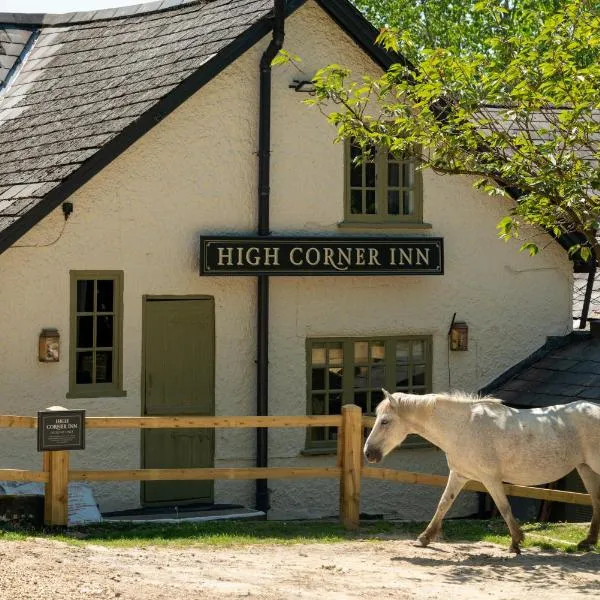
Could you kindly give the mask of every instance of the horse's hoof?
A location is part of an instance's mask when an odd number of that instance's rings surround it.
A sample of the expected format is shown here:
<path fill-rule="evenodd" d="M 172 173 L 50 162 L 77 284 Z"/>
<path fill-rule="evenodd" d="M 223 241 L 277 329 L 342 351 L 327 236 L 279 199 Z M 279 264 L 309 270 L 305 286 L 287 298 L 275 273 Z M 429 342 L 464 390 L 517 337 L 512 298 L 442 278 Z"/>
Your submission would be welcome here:
<path fill-rule="evenodd" d="M 585 539 L 578 543 L 577 548 L 577 550 L 582 551 L 590 551 L 595 545 L 596 544 L 591 541 L 587 539 Z"/>
<path fill-rule="evenodd" d="M 520 555 L 521 554 L 521 550 L 518 544 L 511 544 L 509 551 L 516 554 L 516 555 Z"/>
<path fill-rule="evenodd" d="M 426 547 L 428 546 L 430 542 L 430 538 L 428 537 L 423 534 L 419 536 L 418 535 L 417 541 L 421 546 Z"/>

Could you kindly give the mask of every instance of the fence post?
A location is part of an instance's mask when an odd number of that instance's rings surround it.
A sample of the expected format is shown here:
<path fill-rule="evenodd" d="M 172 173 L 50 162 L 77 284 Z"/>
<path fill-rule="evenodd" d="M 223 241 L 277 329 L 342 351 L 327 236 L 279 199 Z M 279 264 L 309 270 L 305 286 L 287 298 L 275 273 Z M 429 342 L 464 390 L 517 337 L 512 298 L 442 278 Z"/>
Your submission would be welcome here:
<path fill-rule="evenodd" d="M 44 452 L 44 469 L 48 474 L 48 481 L 45 488 L 44 513 L 44 521 L 46 525 L 53 526 L 67 526 L 68 522 L 68 482 L 69 460 L 69 452 L 64 450 L 59 451 L 50 451 Z"/>
<path fill-rule="evenodd" d="M 362 453 L 361 443 L 362 439 L 362 412 L 359 406 L 351 404 L 342 406 L 342 440 L 340 492 L 340 517 L 344 526 L 349 529 L 357 529 L 359 524 Z"/>

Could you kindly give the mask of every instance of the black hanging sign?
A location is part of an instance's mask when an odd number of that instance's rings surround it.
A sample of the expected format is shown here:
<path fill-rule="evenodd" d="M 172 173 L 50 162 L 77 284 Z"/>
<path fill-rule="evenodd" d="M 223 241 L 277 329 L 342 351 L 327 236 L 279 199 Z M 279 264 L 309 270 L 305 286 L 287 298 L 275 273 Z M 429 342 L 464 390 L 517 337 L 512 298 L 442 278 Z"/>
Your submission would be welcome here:
<path fill-rule="evenodd" d="M 328 275 L 442 275 L 444 271 L 443 258 L 443 239 L 428 237 L 366 238 L 348 237 L 215 236 L 200 236 L 200 274 L 205 275 L 254 276 L 258 275 L 303 276 Z"/>
<path fill-rule="evenodd" d="M 73 450 L 81 450 L 85 449 L 85 410 L 51 410 L 49 411 L 38 411 L 38 451 Z"/>

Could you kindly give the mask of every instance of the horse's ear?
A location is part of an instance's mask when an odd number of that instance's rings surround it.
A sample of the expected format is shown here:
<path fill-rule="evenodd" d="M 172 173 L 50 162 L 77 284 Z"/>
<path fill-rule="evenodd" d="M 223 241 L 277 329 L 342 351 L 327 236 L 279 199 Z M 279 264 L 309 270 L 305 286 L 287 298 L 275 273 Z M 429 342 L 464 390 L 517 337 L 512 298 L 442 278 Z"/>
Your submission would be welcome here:
<path fill-rule="evenodd" d="M 396 407 L 398 403 L 397 399 L 390 393 L 386 390 L 387 389 L 382 388 L 382 391 L 384 395 L 384 398 L 388 400 L 393 407 Z"/>

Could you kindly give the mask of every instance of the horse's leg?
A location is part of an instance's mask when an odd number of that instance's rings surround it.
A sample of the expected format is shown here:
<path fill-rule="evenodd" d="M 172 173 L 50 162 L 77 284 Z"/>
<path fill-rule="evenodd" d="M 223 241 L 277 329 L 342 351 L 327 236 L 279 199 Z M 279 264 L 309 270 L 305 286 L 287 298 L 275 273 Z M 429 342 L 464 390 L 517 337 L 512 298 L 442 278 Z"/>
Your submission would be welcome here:
<path fill-rule="evenodd" d="M 423 546 L 427 546 L 440 532 L 442 520 L 465 484 L 469 480 L 457 474 L 454 470 L 450 470 L 446 487 L 442 495 L 433 518 L 425 530 L 419 535 L 417 539 Z"/>
<path fill-rule="evenodd" d="M 508 500 L 504 491 L 503 485 L 501 481 L 482 481 L 490 494 L 507 525 L 511 534 L 512 542 L 510 547 L 510 551 L 520 554 L 520 543 L 524 540 L 524 535 L 513 514 Z"/>
<path fill-rule="evenodd" d="M 586 464 L 577 465 L 577 470 L 587 490 L 591 497 L 593 508 L 593 513 L 588 536 L 578 544 L 578 549 L 583 550 L 588 550 L 593 546 L 597 544 L 600 525 L 600 475 L 594 471 Z"/>

